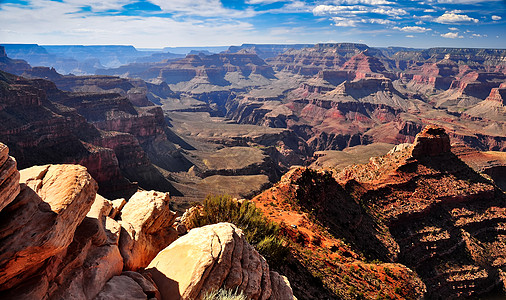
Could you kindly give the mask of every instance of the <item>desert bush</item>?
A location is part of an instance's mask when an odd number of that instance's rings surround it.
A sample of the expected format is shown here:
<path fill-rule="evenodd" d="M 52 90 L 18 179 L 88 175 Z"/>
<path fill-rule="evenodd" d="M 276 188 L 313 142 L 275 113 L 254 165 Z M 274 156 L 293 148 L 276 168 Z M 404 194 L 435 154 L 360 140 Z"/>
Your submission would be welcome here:
<path fill-rule="evenodd" d="M 310 169 L 306 169 L 296 181 L 296 183 L 299 187 L 296 194 L 296 197 L 298 204 L 307 209 L 317 208 L 322 201 L 327 197 L 331 197 L 331 194 L 335 192 L 335 190 L 341 188 L 334 179 L 331 172 L 320 173 L 317 171 Z"/>
<path fill-rule="evenodd" d="M 239 292 L 233 290 L 229 290 L 221 289 L 220 290 L 216 290 L 211 292 L 206 293 L 202 299 L 205 300 L 247 300 L 247 297 L 241 292 L 243 291 Z"/>
<path fill-rule="evenodd" d="M 284 246 L 285 242 L 279 237 L 280 229 L 278 225 L 264 217 L 261 211 L 255 207 L 254 203 L 247 201 L 240 203 L 233 200 L 229 195 L 221 195 L 219 196 L 208 196 L 203 203 L 199 213 L 195 214 L 190 217 L 189 223 L 191 228 L 224 222 L 228 222 L 234 224 L 242 230 L 247 241 L 255 247 L 260 254 L 266 258 L 270 265 L 277 266 L 283 262 L 289 250 Z"/>

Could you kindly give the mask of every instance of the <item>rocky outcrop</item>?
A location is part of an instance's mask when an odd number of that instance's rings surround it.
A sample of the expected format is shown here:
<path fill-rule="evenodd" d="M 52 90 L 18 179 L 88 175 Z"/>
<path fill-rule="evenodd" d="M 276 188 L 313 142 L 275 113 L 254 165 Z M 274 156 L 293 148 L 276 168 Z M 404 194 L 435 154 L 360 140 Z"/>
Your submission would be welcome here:
<path fill-rule="evenodd" d="M 3 290 L 10 288 L 22 282 L 37 272 L 44 264 L 47 259 L 63 254 L 73 240 L 75 231 L 90 209 L 94 201 L 97 189 L 97 184 L 82 166 L 62 165 L 49 165 L 22 170 L 21 174 L 21 191 L 14 201 L 2 210 L 1 238 L 2 240 L 0 262 L 0 283 Z"/>
<path fill-rule="evenodd" d="M 199 299 L 208 292 L 221 288 L 236 289 L 243 292 L 250 299 L 294 299 L 289 285 L 276 274 L 271 278 L 271 272 L 264 258 L 246 241 L 242 232 L 233 225 L 228 223 L 220 223 L 194 229 L 159 253 L 148 266 L 146 270 L 151 274 L 160 291 L 163 299 Z M 273 293 L 273 287 L 277 291 Z"/>
<path fill-rule="evenodd" d="M 468 165 L 478 172 L 490 176 L 499 187 L 504 191 L 506 191 L 506 152 L 492 151 L 482 152 L 461 144 L 452 145 L 452 152 Z"/>
<path fill-rule="evenodd" d="M 0 70 L 11 73 L 20 74 L 24 72 L 26 70 L 30 69 L 30 66 L 26 61 L 18 59 L 12 59 L 8 57 L 4 46 L 0 46 Z"/>
<path fill-rule="evenodd" d="M 499 88 L 495 88 L 491 90 L 490 94 L 487 98 L 486 100 L 490 101 L 494 101 L 499 103 L 503 105 L 506 105 L 506 84 L 504 83 L 502 84 L 501 84 Z"/>
<path fill-rule="evenodd" d="M 446 133 L 444 129 L 433 125 L 427 126 L 417 135 L 413 144 L 412 152 L 412 156 L 416 158 L 420 157 L 429 156 L 435 156 L 449 153 L 451 149 L 449 136 Z"/>
<path fill-rule="evenodd" d="M 123 263 L 123 259 L 119 251 L 118 244 L 121 226 L 109 216 L 112 206 L 112 202 L 98 195 L 86 217 L 77 228 L 73 241 L 63 254 L 52 260 L 51 264 L 45 269 L 46 277 L 50 283 L 47 293 L 50 298 L 71 299 L 92 299 L 102 288 L 110 277 L 121 274 Z"/>
<path fill-rule="evenodd" d="M 120 237 L 120 250 L 124 260 L 124 270 L 137 270 L 147 266 L 152 259 L 163 249 L 178 237 L 177 231 L 171 227 L 177 215 L 169 209 L 169 194 L 152 191 L 139 191 L 131 197 L 121 211 L 121 219 L 122 233 Z"/>
<path fill-rule="evenodd" d="M 506 84 L 502 83 L 499 87 L 491 89 L 489 94 L 487 98 L 464 112 L 463 116 L 467 116 L 470 118 L 477 118 L 489 121 L 496 122 L 500 124 L 505 124 L 506 108 Z"/>
<path fill-rule="evenodd" d="M 0 143 L 0 191 L 3 191 L 0 195 L 0 211 L 6 206 L 14 200 L 20 191 L 19 181 L 20 177 L 19 173 L 17 169 L 16 162 L 13 157 L 9 156 L 9 151 L 8 147 Z"/>
<path fill-rule="evenodd" d="M 503 258 L 506 254 L 500 245 L 505 237 L 503 231 L 495 229 L 501 227 L 501 221 L 506 215 L 504 195 L 491 181 L 484 178 L 452 153 L 448 136 L 442 128 L 428 125 L 416 138 L 413 145 L 399 147 L 384 156 L 371 158 L 368 164 L 349 166 L 335 176 L 358 203 L 366 203 L 371 215 L 380 224 L 386 224 L 391 235 L 387 240 L 394 241 L 399 250 L 389 250 L 397 255 L 395 261 L 402 263 L 415 270 L 427 286 L 426 298 L 437 298 L 478 297 L 496 288 L 499 281 L 498 271 L 504 264 Z M 465 152 L 455 151 L 464 158 Z"/>
<path fill-rule="evenodd" d="M 135 280 L 128 276 L 124 275 L 115 276 L 108 281 L 105 285 L 101 292 L 93 299 L 98 300 L 106 300 L 123 299 L 142 300 L 146 300 L 148 299 L 142 288 Z"/>
<path fill-rule="evenodd" d="M 339 70 L 345 62 L 355 55 L 366 50 L 370 50 L 370 52 L 382 55 L 380 51 L 371 49 L 367 45 L 350 43 L 340 43 L 332 44 L 318 44 L 313 47 L 309 47 L 300 49 L 291 49 L 275 57 L 267 59 L 267 62 L 277 71 L 285 71 L 303 75 L 315 76 L 321 70 Z"/>
<path fill-rule="evenodd" d="M 376 52 L 370 53 L 369 49 L 368 49 L 352 57 L 342 66 L 342 70 L 352 72 L 355 74 L 355 79 L 358 79 L 372 77 L 384 77 L 394 79 L 395 77 L 394 73 L 387 71 L 384 63 L 380 59 L 386 60 L 386 57 L 383 57 Z"/>
<path fill-rule="evenodd" d="M 12 176 L 17 180 L 11 185 L 0 184 L 0 194 L 9 196 L 17 185 L 20 194 L 14 193 L 14 199 L 0 210 L 0 268 L 0 299 L 94 299 L 117 299 L 122 292 L 129 299 L 135 295 L 130 288 L 137 286 L 141 299 L 160 298 L 156 286 L 150 279 L 138 273 L 127 271 L 122 273 L 125 265 L 137 264 L 136 268 L 145 267 L 158 251 L 170 244 L 178 235 L 172 225 L 176 215 L 169 210 L 168 194 L 152 192 L 139 192 L 124 208 L 124 199 L 110 201 L 97 194 L 97 184 L 81 165 L 53 165 L 37 166 L 20 171 L 16 177 L 17 170 L 14 163 Z M 5 165 L 8 160 L 6 145 L 0 144 L 1 154 Z M 121 225 L 111 217 L 118 215 L 120 209 L 122 213 Z M 128 285 L 120 285 L 126 280 Z M 125 240 L 130 241 L 126 248 Z M 119 285 L 121 292 L 117 290 Z"/>

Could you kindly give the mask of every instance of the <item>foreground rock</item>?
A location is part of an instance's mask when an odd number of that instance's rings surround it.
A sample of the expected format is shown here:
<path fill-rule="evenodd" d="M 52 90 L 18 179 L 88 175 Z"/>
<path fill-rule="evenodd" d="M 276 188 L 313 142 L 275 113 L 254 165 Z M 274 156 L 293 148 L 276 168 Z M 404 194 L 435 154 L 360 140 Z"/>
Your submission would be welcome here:
<path fill-rule="evenodd" d="M 7 289 L 21 282 L 34 273 L 43 265 L 46 259 L 64 252 L 73 240 L 76 228 L 85 217 L 94 201 L 97 189 L 97 184 L 86 171 L 85 167 L 73 165 L 48 165 L 40 167 L 35 167 L 21 171 L 21 191 L 14 201 L 2 210 L 1 214 L 0 235 L 2 242 L 0 246 L 0 280 L 1 290 Z"/>
<path fill-rule="evenodd" d="M 0 190 L 3 192 L 0 195 L 0 211 L 11 202 L 13 201 L 18 194 L 20 190 L 19 183 L 18 185 L 19 177 L 19 173 L 16 167 L 16 161 L 11 157 L 7 154 L 9 150 L 6 145 L 0 144 Z"/>
<path fill-rule="evenodd" d="M 451 149 L 450 143 L 450 139 L 448 135 L 444 129 L 434 125 L 427 126 L 417 135 L 413 144 L 412 155 L 414 157 L 434 156 L 449 153 Z"/>
<path fill-rule="evenodd" d="M 146 295 L 143 291 L 140 285 L 136 283 L 133 279 L 124 275 L 119 276 L 112 277 L 106 284 L 103 289 L 94 299 L 97 300 L 110 300 L 119 299 L 142 300 L 147 299 Z"/>
<path fill-rule="evenodd" d="M 8 178 L 0 186 L 0 194 L 13 198 L 11 203 L 4 202 L 5 206 L 0 212 L 0 290 L 0 299 L 92 299 L 102 291 L 101 297 L 114 286 L 114 281 L 104 288 L 109 280 L 122 274 L 123 260 L 118 246 L 121 229 L 121 225 L 109 216 L 116 214 L 123 204 L 123 199 L 114 202 L 106 199 L 97 194 L 97 185 L 85 168 L 77 165 L 53 165 L 37 166 L 17 172 L 13 158 L 7 156 L 8 149 L 0 143 L 0 157 L 3 161 L 2 170 L 2 178 Z M 122 277 L 126 277 L 138 285 L 144 298 L 159 298 L 156 286 L 153 282 L 136 272 L 125 272 Z M 154 227 L 145 226 L 136 234 L 143 237 L 141 230 L 148 232 Z M 153 220 L 147 210 L 145 220 Z M 167 217 L 168 227 L 173 223 Z M 6 185 L 7 180 L 14 181 Z M 124 299 L 133 299 L 130 295 Z M 112 299 L 105 297 L 101 299 Z"/>
<path fill-rule="evenodd" d="M 169 209 L 169 194 L 153 191 L 140 191 L 133 195 L 121 211 L 121 217 L 122 233 L 120 239 L 120 250 L 124 260 L 124 265 L 126 270 L 136 270 L 147 266 L 157 253 L 174 241 L 178 236 L 177 231 L 171 227 L 177 215 Z"/>
<path fill-rule="evenodd" d="M 236 289 L 243 292 L 250 299 L 294 299 L 291 289 L 286 281 L 281 279 L 279 274 L 270 271 L 265 259 L 247 242 L 241 230 L 229 223 L 220 223 L 194 229 L 160 252 L 153 260 L 146 269 L 152 276 L 160 291 L 162 299 L 199 299 L 208 292 L 221 288 Z"/>

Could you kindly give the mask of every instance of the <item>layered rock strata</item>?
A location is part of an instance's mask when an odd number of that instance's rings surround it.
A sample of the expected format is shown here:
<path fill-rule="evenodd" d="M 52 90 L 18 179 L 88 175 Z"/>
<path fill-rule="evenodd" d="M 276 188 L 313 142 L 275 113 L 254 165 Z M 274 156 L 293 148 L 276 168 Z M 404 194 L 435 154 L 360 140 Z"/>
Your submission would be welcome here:
<path fill-rule="evenodd" d="M 426 285 L 428 298 L 443 297 L 448 298 L 477 297 L 495 289 L 500 282 L 499 269 L 503 267 L 505 253 L 502 245 L 506 238 L 501 230 L 502 226 L 501 220 L 505 217 L 504 193 L 488 180 L 482 177 L 451 152 L 449 137 L 442 128 L 427 126 L 417 137 L 413 145 L 398 147 L 385 156 L 370 159 L 367 165 L 355 165 L 347 167 L 336 176 L 340 183 L 361 203 L 365 203 L 376 222 L 387 226 L 391 236 L 382 238 L 382 243 L 396 245 L 389 252 L 396 255 L 394 260 L 416 270 Z"/>

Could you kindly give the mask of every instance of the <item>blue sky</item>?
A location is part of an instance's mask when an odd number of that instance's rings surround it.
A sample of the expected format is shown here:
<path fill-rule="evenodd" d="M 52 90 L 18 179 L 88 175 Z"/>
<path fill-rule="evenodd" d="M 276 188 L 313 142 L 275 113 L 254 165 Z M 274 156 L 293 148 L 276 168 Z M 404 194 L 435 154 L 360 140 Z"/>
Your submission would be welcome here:
<path fill-rule="evenodd" d="M 404 0 L 400 1 L 384 0 L 331 0 L 327 1 L 231 0 L 44 0 L 0 0 L 0 43 L 77 44 L 91 45 L 104 44 L 132 45 L 142 48 L 160 48 L 168 46 L 204 46 L 237 45 L 244 43 L 307 43 L 330 42 L 359 42 L 374 46 L 400 46 L 425 48 L 442 46 L 451 47 L 475 47 L 506 48 L 506 0 Z"/>

